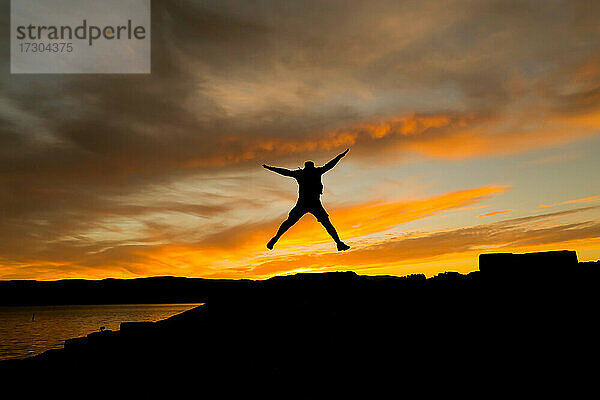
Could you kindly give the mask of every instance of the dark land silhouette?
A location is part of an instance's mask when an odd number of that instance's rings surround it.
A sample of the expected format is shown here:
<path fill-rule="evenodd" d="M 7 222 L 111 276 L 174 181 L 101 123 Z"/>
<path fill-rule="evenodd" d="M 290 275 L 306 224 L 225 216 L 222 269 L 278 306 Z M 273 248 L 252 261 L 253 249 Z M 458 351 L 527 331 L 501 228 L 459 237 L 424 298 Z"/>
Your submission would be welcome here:
<path fill-rule="evenodd" d="M 303 169 L 290 170 L 283 168 L 270 166 L 263 164 L 264 168 L 284 176 L 293 177 L 297 182 L 299 186 L 297 203 L 289 213 L 288 217 L 280 226 L 276 234 L 270 240 L 267 244 L 267 248 L 272 249 L 281 236 L 297 222 L 307 213 L 313 214 L 316 218 L 325 228 L 336 244 L 338 251 L 344 251 L 350 248 L 348 245 L 341 241 L 335 228 L 331 222 L 328 214 L 322 205 L 320 197 L 323 193 L 323 185 L 321 179 L 322 175 L 330 170 L 348 153 L 349 149 L 347 149 L 321 167 L 316 167 L 313 161 L 306 161 Z"/>
<path fill-rule="evenodd" d="M 79 377 L 103 385 L 118 380 L 149 383 L 148 376 L 159 376 L 171 386 L 192 388 L 199 398 L 216 389 L 220 398 L 239 398 L 250 394 L 282 398 L 337 398 L 360 394 L 365 398 L 422 397 L 444 394 L 474 394 L 485 398 L 498 395 L 568 395 L 575 398 L 594 382 L 598 352 L 597 307 L 599 262 L 578 263 L 575 252 L 562 251 L 519 255 L 480 255 L 479 270 L 466 274 L 447 272 L 428 279 L 423 275 L 395 276 L 361 276 L 351 272 L 313 273 L 276 277 L 262 281 L 239 281 L 169 278 L 124 280 L 40 282 L 1 282 L 2 304 L 23 302 L 23 295 L 42 291 L 33 298 L 60 301 L 67 299 L 111 299 L 117 301 L 138 296 L 147 301 L 206 301 L 206 304 L 160 322 L 122 323 L 119 331 L 106 330 L 66 341 L 64 349 L 52 350 L 28 359 L 0 362 L 0 372 L 33 376 L 59 372 L 69 380 Z"/>

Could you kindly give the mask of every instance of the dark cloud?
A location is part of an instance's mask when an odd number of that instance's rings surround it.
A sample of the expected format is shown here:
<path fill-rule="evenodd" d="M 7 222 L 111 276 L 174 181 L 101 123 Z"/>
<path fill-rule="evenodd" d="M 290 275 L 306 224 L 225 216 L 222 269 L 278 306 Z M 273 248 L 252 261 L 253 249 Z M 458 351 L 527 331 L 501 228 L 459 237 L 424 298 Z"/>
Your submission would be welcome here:
<path fill-rule="evenodd" d="M 7 259 L 23 258 L 65 237 L 76 237 L 107 218 L 157 213 L 168 208 L 192 215 L 214 215 L 231 209 L 230 198 L 215 203 L 204 198 L 195 202 L 128 205 L 119 200 L 151 186 L 167 185 L 190 176 L 203 177 L 223 168 L 245 174 L 260 161 L 285 161 L 289 157 L 322 157 L 348 144 L 357 143 L 357 159 L 383 158 L 409 150 L 436 157 L 439 148 L 453 150 L 450 159 L 490 153 L 491 140 L 480 144 L 476 151 L 466 153 L 454 147 L 465 137 L 456 135 L 466 129 L 492 129 L 499 139 L 506 133 L 505 153 L 530 148 L 515 143 L 514 129 L 501 129 L 514 116 L 514 104 L 527 98 L 526 109 L 539 111 L 531 124 L 543 125 L 549 117 L 598 112 L 600 77 L 592 67 L 600 64 L 592 56 L 600 41 L 597 24 L 600 8 L 594 1 L 553 1 L 541 3 L 516 1 L 448 1 L 441 8 L 438 1 L 403 2 L 331 1 L 282 2 L 278 1 L 228 2 L 152 1 L 152 75 L 9 75 L 8 33 L 0 37 L 0 131 L 0 255 Z M 402 135 L 402 123 L 392 128 L 393 133 L 376 139 L 370 127 L 402 115 L 447 116 L 450 124 L 421 130 L 418 135 Z M 9 27 L 8 1 L 1 1 L 0 26 Z"/>

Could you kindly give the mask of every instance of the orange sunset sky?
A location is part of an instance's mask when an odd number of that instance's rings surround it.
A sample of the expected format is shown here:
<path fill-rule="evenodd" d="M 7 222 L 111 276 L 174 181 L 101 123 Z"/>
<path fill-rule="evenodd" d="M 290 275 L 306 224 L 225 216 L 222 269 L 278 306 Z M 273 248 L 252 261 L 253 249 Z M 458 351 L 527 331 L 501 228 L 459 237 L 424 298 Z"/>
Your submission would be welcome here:
<path fill-rule="evenodd" d="M 129 278 L 162 275 L 197 277 L 263 279 L 274 275 L 306 271 L 352 270 L 362 274 L 435 274 L 445 271 L 474 271 L 481 252 L 576 249 L 580 260 L 600 260 L 600 23 L 600 1 L 460 1 L 153 1 L 152 6 L 152 73 L 148 75 L 10 75 L 9 35 L 1 36 L 0 107 L 0 279 Z M 323 202 L 342 239 L 353 248 L 339 253 L 321 225 L 309 214 L 283 236 L 272 252 L 264 247 L 295 202 L 296 181 L 262 169 L 261 163 L 295 169 L 310 159 L 321 165 L 349 146 L 351 151 L 324 179 Z M 8 1 L 2 1 L 1 26 L 9 26 Z"/>

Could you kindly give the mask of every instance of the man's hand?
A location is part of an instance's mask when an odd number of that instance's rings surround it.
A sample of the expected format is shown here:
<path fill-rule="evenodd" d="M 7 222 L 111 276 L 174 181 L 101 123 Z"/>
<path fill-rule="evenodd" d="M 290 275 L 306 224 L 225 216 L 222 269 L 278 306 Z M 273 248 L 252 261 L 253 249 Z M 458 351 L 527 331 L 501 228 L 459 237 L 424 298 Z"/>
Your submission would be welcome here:
<path fill-rule="evenodd" d="M 339 155 L 342 156 L 342 157 L 346 155 L 348 152 L 350 148 L 347 148 L 344 152 Z"/>

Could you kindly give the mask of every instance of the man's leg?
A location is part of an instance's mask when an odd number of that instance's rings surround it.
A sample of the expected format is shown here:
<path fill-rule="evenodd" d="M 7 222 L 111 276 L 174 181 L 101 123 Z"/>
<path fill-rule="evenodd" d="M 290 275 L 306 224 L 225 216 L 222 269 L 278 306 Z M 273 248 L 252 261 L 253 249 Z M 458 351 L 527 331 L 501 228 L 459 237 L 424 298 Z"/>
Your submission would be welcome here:
<path fill-rule="evenodd" d="M 298 210 L 295 207 L 290 213 L 288 217 L 280 226 L 275 236 L 268 242 L 267 246 L 271 251 L 275 244 L 283 234 L 297 222 L 301 218 L 303 214 Z"/>
<path fill-rule="evenodd" d="M 316 208 L 313 212 L 318 221 L 323 225 L 329 234 L 333 239 L 336 243 L 338 251 L 348 250 L 350 247 L 341 241 L 335 228 L 332 224 L 326 211 L 322 206 Z"/>
<path fill-rule="evenodd" d="M 321 218 L 319 221 L 325 228 L 330 235 L 336 243 L 342 242 L 341 241 L 334 226 L 332 224 L 329 218 L 328 217 L 326 218 Z"/>

